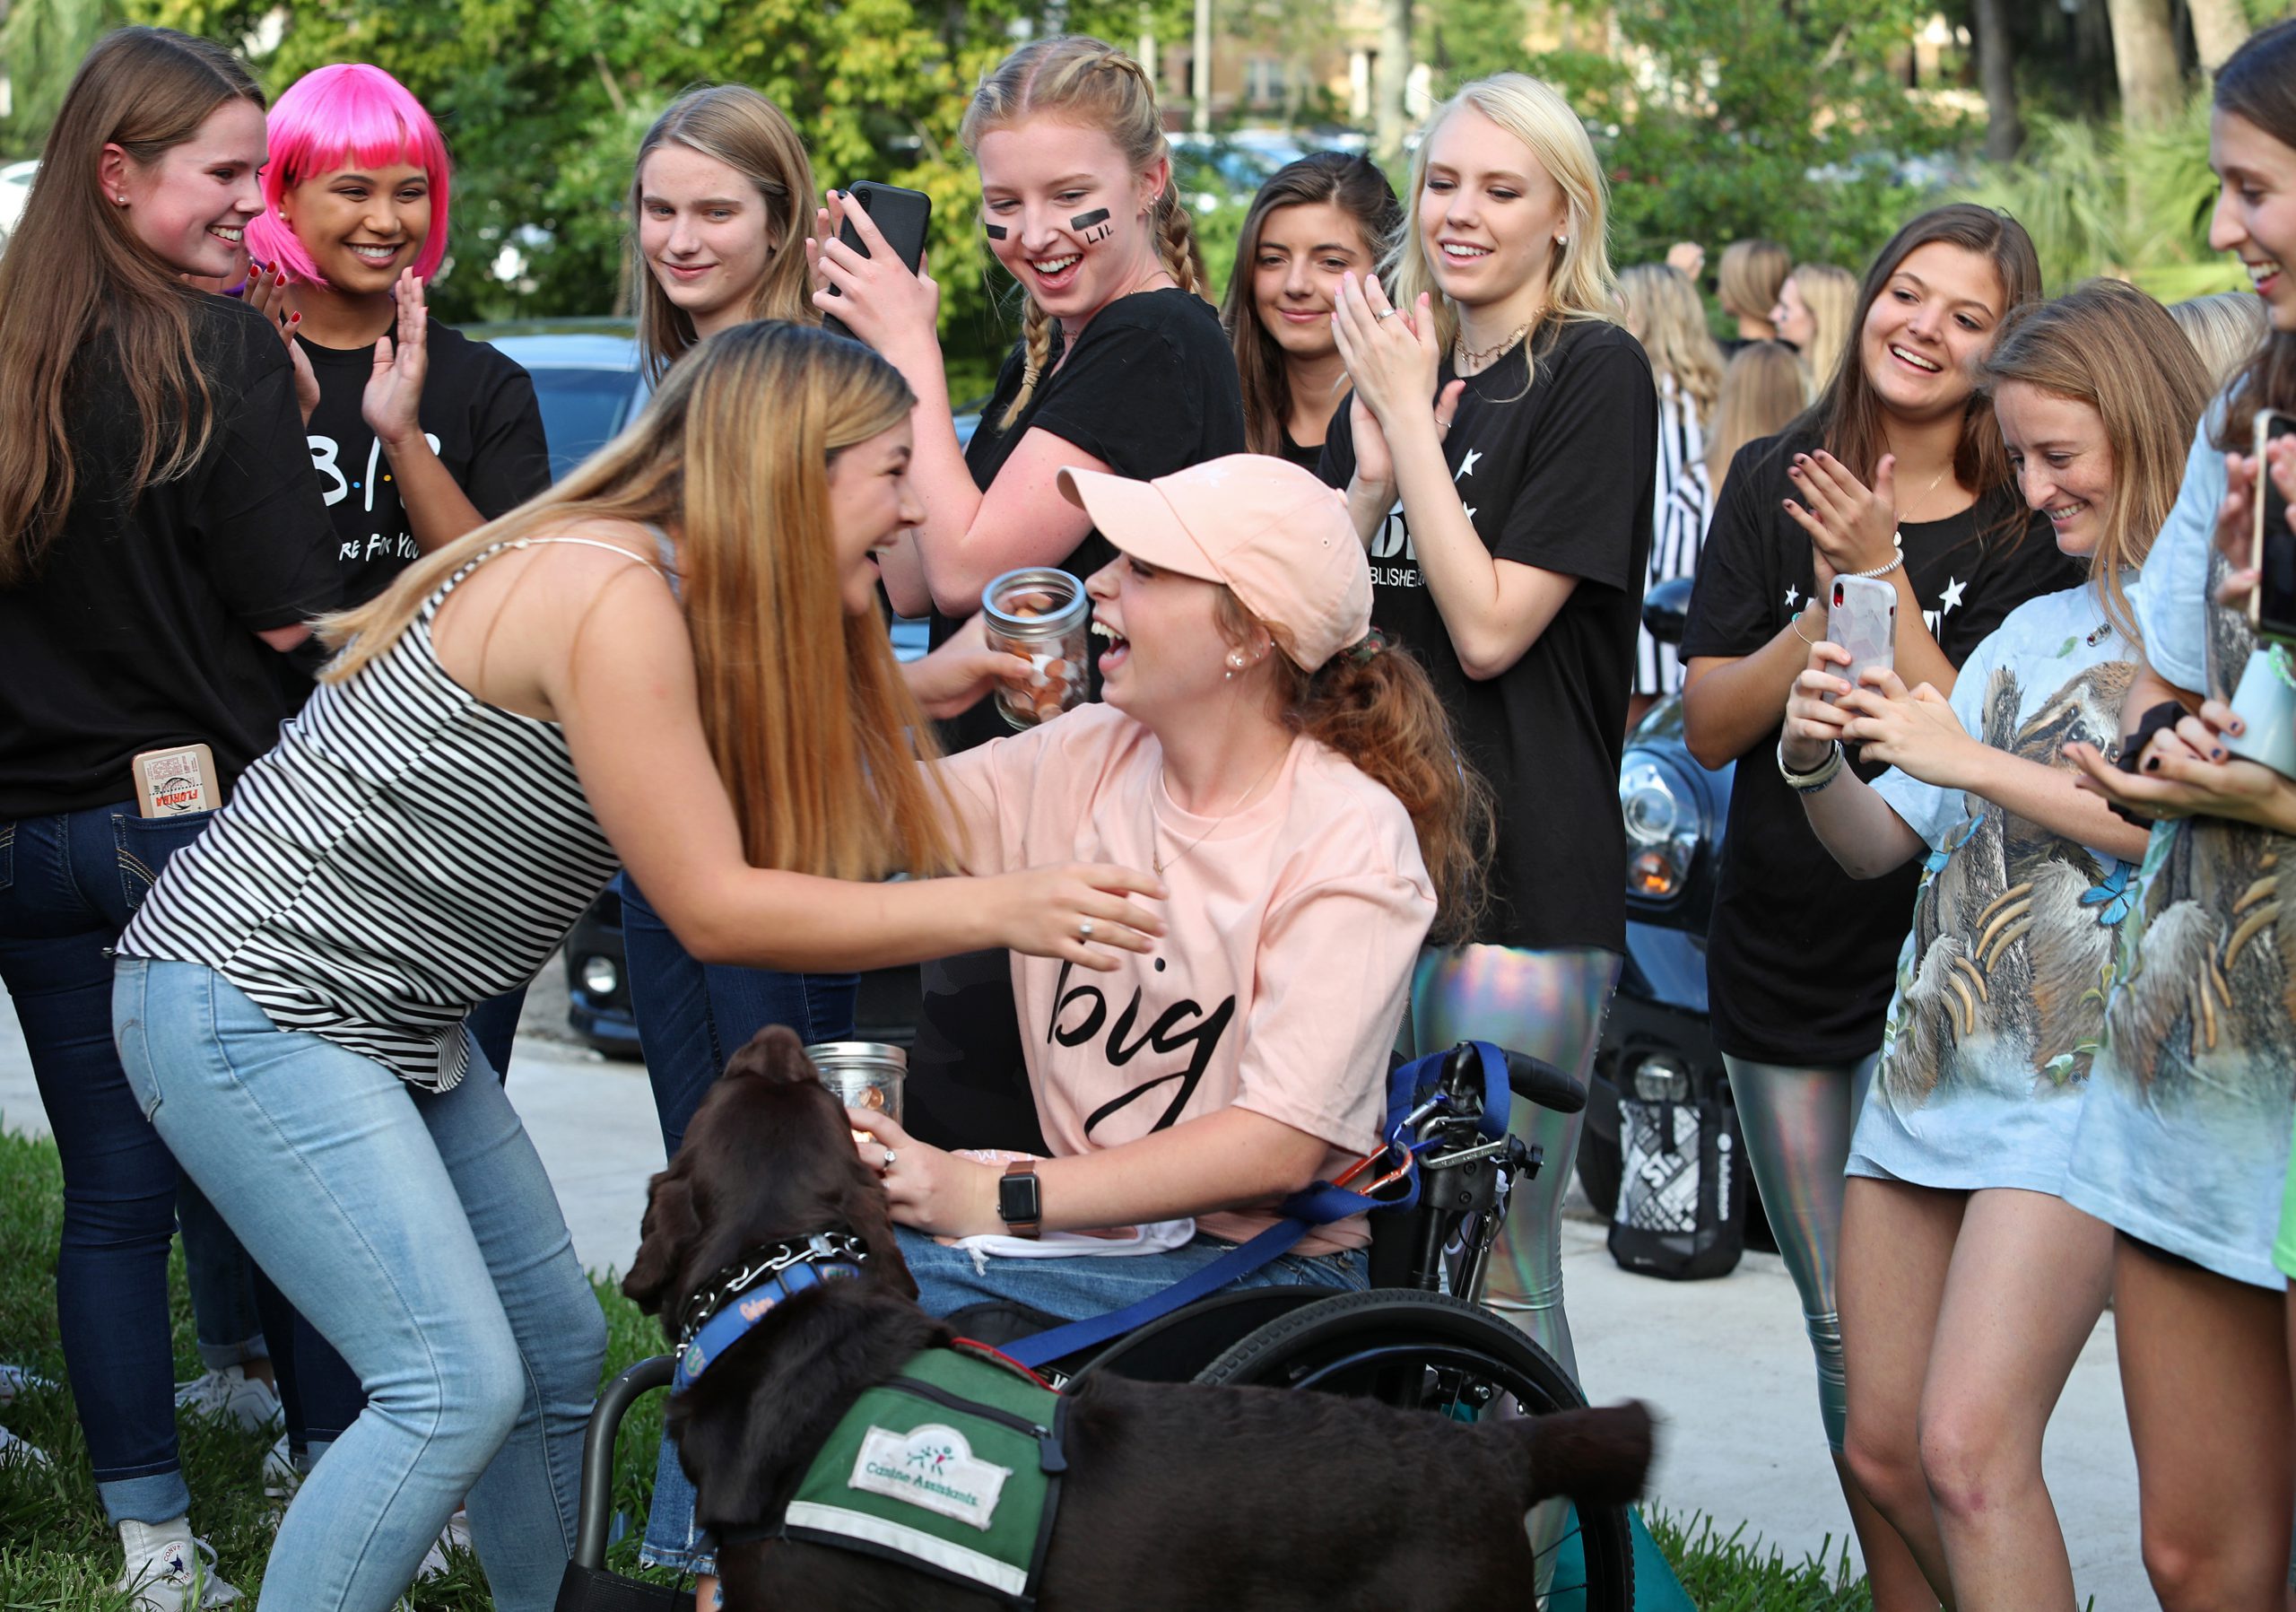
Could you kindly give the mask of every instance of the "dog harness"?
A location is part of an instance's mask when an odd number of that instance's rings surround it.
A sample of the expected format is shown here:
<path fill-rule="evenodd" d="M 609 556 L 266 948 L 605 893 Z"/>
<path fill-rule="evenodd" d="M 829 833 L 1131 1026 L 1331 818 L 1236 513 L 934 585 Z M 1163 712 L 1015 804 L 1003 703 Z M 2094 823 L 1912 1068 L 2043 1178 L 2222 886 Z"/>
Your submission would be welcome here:
<path fill-rule="evenodd" d="M 863 1391 L 812 1461 L 779 1526 L 765 1530 L 768 1536 L 843 1548 L 892 1560 L 948 1581 L 990 1590 L 1013 1608 L 1033 1607 L 1066 1466 L 1062 1442 L 1068 1401 L 1025 1370 L 983 1346 L 962 1342 L 922 1351 L 891 1381 Z"/>

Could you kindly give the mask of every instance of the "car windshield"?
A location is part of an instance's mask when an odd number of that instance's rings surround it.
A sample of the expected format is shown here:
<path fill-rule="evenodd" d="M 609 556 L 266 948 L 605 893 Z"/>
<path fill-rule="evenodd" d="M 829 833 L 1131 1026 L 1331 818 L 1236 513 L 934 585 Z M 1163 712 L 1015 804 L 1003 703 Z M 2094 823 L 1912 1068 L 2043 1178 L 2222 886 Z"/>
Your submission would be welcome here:
<path fill-rule="evenodd" d="M 627 423 L 635 388 L 631 373 L 626 370 L 536 367 L 530 370 L 549 443 L 552 479 L 559 479 L 618 433 Z"/>

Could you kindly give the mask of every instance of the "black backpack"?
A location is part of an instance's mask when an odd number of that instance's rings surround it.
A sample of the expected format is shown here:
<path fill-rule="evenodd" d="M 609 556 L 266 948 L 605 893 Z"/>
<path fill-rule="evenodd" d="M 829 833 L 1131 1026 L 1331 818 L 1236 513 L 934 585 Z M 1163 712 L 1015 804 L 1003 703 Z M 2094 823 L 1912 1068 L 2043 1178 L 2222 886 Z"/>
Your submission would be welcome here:
<path fill-rule="evenodd" d="M 1734 1108 L 1711 1097 L 1694 1101 L 1648 1100 L 1622 1094 L 1619 1100 L 1622 1179 L 1607 1242 L 1613 1259 L 1625 1269 L 1674 1280 L 1705 1279 L 1728 1275 L 1743 1254 L 1747 1165 Z"/>

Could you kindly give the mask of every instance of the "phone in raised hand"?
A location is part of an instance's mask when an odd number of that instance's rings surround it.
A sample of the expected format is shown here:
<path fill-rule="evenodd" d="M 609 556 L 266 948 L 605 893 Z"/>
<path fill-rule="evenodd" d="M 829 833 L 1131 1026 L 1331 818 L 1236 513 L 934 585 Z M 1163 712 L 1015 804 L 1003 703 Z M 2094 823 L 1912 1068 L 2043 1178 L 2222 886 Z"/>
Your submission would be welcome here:
<path fill-rule="evenodd" d="M 866 212 L 892 252 L 911 274 L 918 272 L 925 250 L 931 212 L 931 198 L 921 191 L 866 180 L 856 181 L 845 194 L 846 206 L 858 205 Z M 839 240 L 863 257 L 872 256 L 848 216 L 839 229 Z M 833 334 L 851 337 L 854 333 L 832 313 L 824 317 L 823 327 Z M 831 295 L 841 295 L 832 284 Z"/>

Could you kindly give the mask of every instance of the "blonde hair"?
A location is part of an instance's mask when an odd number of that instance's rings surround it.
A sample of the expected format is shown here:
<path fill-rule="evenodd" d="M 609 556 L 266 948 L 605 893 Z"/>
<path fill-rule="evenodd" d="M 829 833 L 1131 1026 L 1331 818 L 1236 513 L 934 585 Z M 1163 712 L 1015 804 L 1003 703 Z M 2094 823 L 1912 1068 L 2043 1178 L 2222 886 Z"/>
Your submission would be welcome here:
<path fill-rule="evenodd" d="M 745 85 L 691 87 L 673 102 L 651 126 L 636 152 L 629 196 L 640 353 L 648 379 L 655 382 L 699 340 L 690 315 L 672 301 L 637 247 L 646 159 L 665 144 L 681 145 L 726 165 L 750 182 L 764 204 L 772 246 L 766 269 L 751 294 L 749 318 L 819 323 L 810 299 L 809 270 L 800 242 L 810 231 L 817 203 L 813 178 L 802 140 L 786 115 L 770 99 Z"/>
<path fill-rule="evenodd" d="M 1705 462 L 1710 484 L 1718 497 L 1732 460 L 1747 443 L 1780 433 L 1807 406 L 1811 393 L 1810 377 L 1800 356 L 1783 341 L 1751 342 L 1733 354 L 1722 376 L 1718 403 L 1706 433 Z"/>
<path fill-rule="evenodd" d="M 931 743 L 877 618 L 843 610 L 827 484 L 835 454 L 900 424 L 915 400 L 896 370 L 867 348 L 812 327 L 775 320 L 733 327 L 673 368 L 636 423 L 548 492 L 414 563 L 377 600 L 320 622 L 321 638 L 343 651 L 321 675 L 332 683 L 351 677 L 396 643 L 435 592 L 468 562 L 499 545 L 594 520 L 617 520 L 679 533 L 680 601 L 691 636 L 703 729 L 742 827 L 745 857 L 752 866 L 857 880 L 956 867 L 939 786 L 914 763 Z"/>
<path fill-rule="evenodd" d="M 1745 240 L 1731 242 L 1723 252 L 1718 272 L 1717 295 L 1723 310 L 1735 318 L 1756 318 L 1767 324 L 1792 264 L 1786 247 L 1768 240 Z"/>
<path fill-rule="evenodd" d="M 1640 342 L 1657 376 L 1671 377 L 1677 389 L 1691 399 L 1700 423 L 1711 420 L 1724 373 L 1721 351 L 1708 328 L 1697 290 L 1688 277 L 1669 265 L 1655 264 L 1628 267 L 1618 275 L 1626 327 Z"/>
<path fill-rule="evenodd" d="M 1136 61 L 1113 46 L 1087 36 L 1057 35 L 1017 48 L 983 77 L 968 105 L 960 126 L 960 140 L 976 160 L 981 136 L 1039 115 L 1053 115 L 1106 134 L 1138 175 L 1170 155 L 1153 83 Z M 1208 278 L 1187 211 L 1170 179 L 1153 203 L 1152 220 L 1160 261 L 1179 289 L 1207 299 Z M 1024 371 L 1020 389 L 996 425 L 1008 430 L 1026 408 L 1050 358 L 1052 319 L 1040 304 L 1024 294 Z"/>
<path fill-rule="evenodd" d="M 1858 295 L 1857 276 L 1831 264 L 1810 263 L 1796 266 L 1789 275 L 1813 318 L 1814 332 L 1802 356 L 1815 387 L 1822 388 L 1830 382 L 1844 352 L 1849 348 Z"/>
<path fill-rule="evenodd" d="M 2090 407 L 2099 414 L 2112 457 L 2113 485 L 2103 515 L 2103 533 L 2090 560 L 2090 582 L 2109 618 L 2132 645 L 2140 642 L 2139 628 L 2121 582 L 2122 571 L 2140 567 L 2179 492 L 2189 443 L 2210 396 L 2210 379 L 2191 344 L 2159 302 L 2124 281 L 2097 278 L 2053 301 L 2019 308 L 2007 318 L 1980 371 L 1988 393 L 2012 379 Z"/>
<path fill-rule="evenodd" d="M 2168 311 L 2193 345 L 2211 378 L 2213 389 L 2222 389 L 2237 371 L 2256 353 L 2271 326 L 2264 300 L 2248 290 L 2192 298 L 2170 307 Z"/>
<path fill-rule="evenodd" d="M 1558 91 L 1528 74 L 1508 71 L 1469 83 L 1441 105 L 1429 121 L 1413 161 L 1404 226 L 1382 278 L 1393 305 L 1412 308 L 1422 292 L 1431 295 L 1440 343 L 1448 349 L 1456 338 L 1459 326 L 1456 309 L 1438 287 L 1422 240 L 1421 211 L 1431 148 L 1442 124 L 1464 108 L 1476 110 L 1522 144 L 1562 191 L 1567 205 L 1566 240 L 1552 248 L 1544 325 L 1574 320 L 1618 321 L 1618 288 L 1607 255 L 1607 191 L 1602 170 L 1584 126 Z"/>

